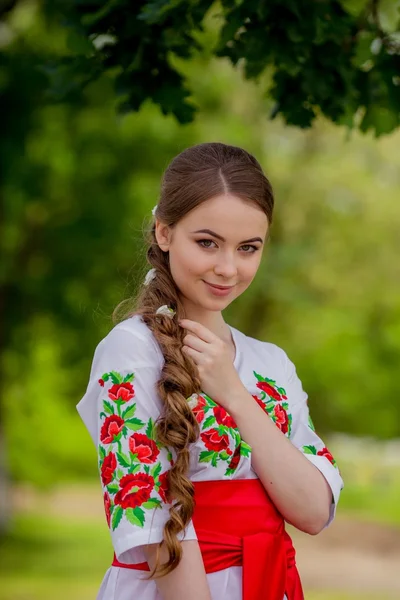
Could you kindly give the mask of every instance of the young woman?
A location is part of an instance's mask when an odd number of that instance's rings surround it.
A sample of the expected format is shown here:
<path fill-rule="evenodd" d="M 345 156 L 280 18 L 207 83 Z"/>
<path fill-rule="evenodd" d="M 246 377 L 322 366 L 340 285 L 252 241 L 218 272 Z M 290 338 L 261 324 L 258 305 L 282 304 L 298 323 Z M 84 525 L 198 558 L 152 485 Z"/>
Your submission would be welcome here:
<path fill-rule="evenodd" d="M 284 528 L 285 520 L 308 534 L 317 534 L 332 521 L 343 482 L 332 455 L 315 432 L 302 386 L 293 364 L 282 349 L 273 344 L 249 337 L 226 323 L 221 312 L 249 287 L 257 272 L 271 224 L 274 200 L 271 187 L 256 159 L 243 149 L 219 143 L 205 143 L 186 149 L 173 160 L 164 173 L 159 203 L 154 210 L 147 257 L 152 266 L 135 302 L 121 305 L 123 317 L 96 348 L 87 391 L 77 408 L 97 448 L 106 515 L 115 552 L 114 560 L 103 581 L 97 600 L 301 600 L 303 596 L 292 543 Z"/>

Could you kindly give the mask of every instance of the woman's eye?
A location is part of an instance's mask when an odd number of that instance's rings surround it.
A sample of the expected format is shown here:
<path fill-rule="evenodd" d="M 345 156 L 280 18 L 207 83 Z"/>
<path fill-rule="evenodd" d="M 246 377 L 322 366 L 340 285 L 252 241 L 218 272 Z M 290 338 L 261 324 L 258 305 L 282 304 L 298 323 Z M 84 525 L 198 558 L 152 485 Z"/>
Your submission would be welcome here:
<path fill-rule="evenodd" d="M 203 239 L 205 240 L 199 240 L 197 243 L 203 247 L 205 248 L 209 248 L 212 246 L 208 245 L 203 245 L 206 244 L 211 244 L 215 243 L 213 241 L 208 239 Z"/>
<path fill-rule="evenodd" d="M 250 248 L 251 250 L 252 251 L 246 250 L 245 249 L 245 253 L 253 253 L 257 251 L 259 247 L 252 245 L 245 244 L 247 245 L 243 245 L 242 248 Z"/>

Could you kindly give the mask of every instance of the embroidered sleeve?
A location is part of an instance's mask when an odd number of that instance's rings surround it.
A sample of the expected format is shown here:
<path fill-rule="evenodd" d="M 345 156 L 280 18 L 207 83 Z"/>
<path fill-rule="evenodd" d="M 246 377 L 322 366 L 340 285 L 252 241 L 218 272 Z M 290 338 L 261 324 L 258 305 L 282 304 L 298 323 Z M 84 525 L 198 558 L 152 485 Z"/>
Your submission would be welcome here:
<path fill-rule="evenodd" d="M 336 461 L 315 430 L 309 411 L 307 394 L 303 390 L 301 382 L 297 375 L 294 364 L 286 357 L 287 389 L 288 400 L 290 404 L 292 416 L 292 425 L 289 437 L 291 441 L 305 456 L 309 460 L 321 471 L 328 483 L 332 491 L 332 502 L 330 516 L 326 526 L 330 524 L 334 518 L 341 490 L 343 489 L 343 481 Z"/>
<path fill-rule="evenodd" d="M 144 562 L 146 559 L 140 546 L 161 541 L 163 537 L 163 527 L 169 517 L 168 472 L 173 464 L 173 455 L 170 449 L 161 445 L 157 439 L 155 424 L 161 410 L 161 402 L 156 392 L 156 384 L 160 372 L 148 340 L 135 339 L 131 332 L 114 330 L 103 340 L 101 349 L 95 355 L 95 364 L 92 370 L 92 389 L 96 398 L 98 462 L 107 522 L 110 529 L 115 551 L 120 561 L 130 563 Z M 185 539 L 197 539 L 191 523 L 186 532 Z"/>

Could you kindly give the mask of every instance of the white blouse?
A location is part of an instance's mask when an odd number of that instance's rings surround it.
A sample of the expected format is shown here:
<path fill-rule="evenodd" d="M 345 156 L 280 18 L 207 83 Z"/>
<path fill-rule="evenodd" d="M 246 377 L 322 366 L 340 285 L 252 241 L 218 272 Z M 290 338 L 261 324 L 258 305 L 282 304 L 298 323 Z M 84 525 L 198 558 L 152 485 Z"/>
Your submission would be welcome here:
<path fill-rule="evenodd" d="M 166 476 L 174 457 L 174 451 L 156 444 L 153 424 L 162 412 L 162 402 L 155 389 L 165 359 L 155 338 L 140 316 L 136 315 L 118 324 L 96 347 L 87 391 L 76 407 L 98 450 L 98 462 L 106 515 L 116 556 L 122 563 L 138 563 L 147 561 L 141 546 L 162 541 L 163 527 L 169 515 L 166 494 Z M 335 461 L 323 442 L 315 432 L 309 413 L 307 398 L 293 364 L 282 349 L 273 344 L 249 337 L 230 326 L 236 349 L 234 365 L 244 385 L 281 431 L 323 474 L 331 488 L 333 500 L 327 525 L 333 520 L 343 482 Z M 191 481 L 202 481 L 258 478 L 251 465 L 251 447 L 241 436 L 232 417 L 204 393 L 188 400 L 200 426 L 200 437 L 191 447 L 190 477 Z M 154 580 L 144 581 L 145 572 L 111 566 L 105 575 L 97 600 L 162 600 Z M 242 567 L 232 567 L 207 575 L 212 600 L 242 600 Z M 197 539 L 192 521 L 179 539 Z"/>

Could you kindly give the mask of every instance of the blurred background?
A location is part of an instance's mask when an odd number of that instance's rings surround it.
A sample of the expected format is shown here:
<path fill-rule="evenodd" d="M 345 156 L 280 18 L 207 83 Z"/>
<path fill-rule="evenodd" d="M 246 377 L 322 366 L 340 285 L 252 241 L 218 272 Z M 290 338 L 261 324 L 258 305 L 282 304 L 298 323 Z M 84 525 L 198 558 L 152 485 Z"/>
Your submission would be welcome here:
<path fill-rule="evenodd" d="M 158 199 L 160 176 L 171 158 L 187 146 L 206 141 L 220 141 L 244 147 L 257 157 L 273 184 L 276 196 L 276 213 L 270 242 L 255 281 L 247 292 L 225 311 L 226 321 L 248 334 L 281 345 L 295 364 L 307 392 L 315 425 L 338 461 L 345 483 L 335 523 L 316 538 L 293 531 L 307 600 L 388 600 L 400 597 L 400 404 L 399 400 L 400 326 L 400 130 L 382 124 L 383 136 L 352 130 L 319 116 L 307 130 L 289 125 L 279 116 L 269 121 L 271 72 L 266 69 L 255 82 L 245 78 L 240 64 L 235 69 L 227 58 L 216 58 L 212 51 L 220 24 L 210 12 L 198 37 L 201 48 L 187 60 L 171 57 L 176 69 L 188 83 L 196 113 L 193 122 L 183 124 L 148 99 L 136 113 L 118 114 L 112 78 L 105 73 L 85 87 L 83 98 L 44 103 L 45 73 L 36 67 L 48 57 L 62 53 L 71 41 L 64 27 L 46 19 L 40 1 L 13 2 L 0 26 L 1 183 L 0 404 L 0 600 L 94 599 L 113 554 L 103 510 L 94 448 L 74 408 L 85 391 L 95 345 L 112 328 L 111 313 L 116 304 L 134 291 L 146 272 L 142 232 Z M 389 12 L 396 4 L 386 2 Z"/>

